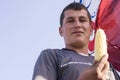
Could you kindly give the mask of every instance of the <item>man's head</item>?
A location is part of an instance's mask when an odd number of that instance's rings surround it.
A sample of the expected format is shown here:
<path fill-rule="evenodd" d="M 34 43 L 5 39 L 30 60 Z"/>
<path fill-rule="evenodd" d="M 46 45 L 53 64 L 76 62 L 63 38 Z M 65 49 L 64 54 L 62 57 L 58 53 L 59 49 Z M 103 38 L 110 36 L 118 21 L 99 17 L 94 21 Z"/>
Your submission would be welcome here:
<path fill-rule="evenodd" d="M 91 24 L 91 21 L 92 23 L 90 14 L 86 7 L 82 4 L 75 2 L 74 2 L 70 4 L 65 7 L 62 12 L 60 16 L 60 26 L 62 26 L 64 17 L 65 16 L 64 13 L 65 11 L 70 10 L 77 10 L 75 11 L 79 10 L 82 10 L 83 9 L 87 11 L 87 15 Z"/>
<path fill-rule="evenodd" d="M 85 6 L 79 3 L 74 3 L 76 2 L 69 4 L 68 6 L 64 8 L 60 18 L 60 25 L 61 25 L 59 29 L 60 35 L 64 38 L 66 47 L 68 46 L 79 47 L 79 48 L 82 47 L 88 46 L 89 38 L 92 33 L 91 20 L 90 14 L 89 13 Z"/>

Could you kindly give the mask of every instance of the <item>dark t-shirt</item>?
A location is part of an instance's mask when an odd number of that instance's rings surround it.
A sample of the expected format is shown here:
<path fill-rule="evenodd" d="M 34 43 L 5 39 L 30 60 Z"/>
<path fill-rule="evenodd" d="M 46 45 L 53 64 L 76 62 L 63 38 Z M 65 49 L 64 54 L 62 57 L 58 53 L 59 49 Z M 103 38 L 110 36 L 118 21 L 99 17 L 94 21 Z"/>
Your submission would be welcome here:
<path fill-rule="evenodd" d="M 36 80 L 34 79 L 38 76 L 42 76 L 41 77 L 45 78 L 45 80 L 77 80 L 77 79 L 81 72 L 85 70 L 85 69 L 89 67 L 93 64 L 94 60 L 93 56 L 87 55 L 89 56 L 81 55 L 79 54 L 74 51 L 67 49 L 47 49 L 43 51 L 42 51 L 35 65 L 34 71 L 33 78 L 32 80 Z"/>
<path fill-rule="evenodd" d="M 78 54 L 74 51 L 66 49 L 48 49 L 43 51 L 42 51 L 36 63 L 33 76 L 33 80 L 34 80 L 36 76 L 42 76 L 47 79 L 50 80 L 57 80 L 57 79 L 59 75 L 59 79 L 60 77 L 62 78 L 58 80 L 77 80 L 78 77 L 81 72 L 88 67 L 92 65 L 94 60 L 93 56 L 85 56 Z M 59 72 L 58 70 L 59 68 Z"/>

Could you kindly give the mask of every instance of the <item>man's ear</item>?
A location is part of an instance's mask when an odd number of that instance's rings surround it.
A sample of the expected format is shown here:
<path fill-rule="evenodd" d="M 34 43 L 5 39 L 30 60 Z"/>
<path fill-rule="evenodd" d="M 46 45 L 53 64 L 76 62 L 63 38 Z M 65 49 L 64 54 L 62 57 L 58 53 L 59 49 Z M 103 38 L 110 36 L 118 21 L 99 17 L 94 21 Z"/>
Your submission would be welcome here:
<path fill-rule="evenodd" d="M 63 27 L 61 25 L 59 28 L 59 33 L 62 37 L 63 35 Z"/>
<path fill-rule="evenodd" d="M 93 25 L 91 23 L 91 36 L 93 33 Z"/>

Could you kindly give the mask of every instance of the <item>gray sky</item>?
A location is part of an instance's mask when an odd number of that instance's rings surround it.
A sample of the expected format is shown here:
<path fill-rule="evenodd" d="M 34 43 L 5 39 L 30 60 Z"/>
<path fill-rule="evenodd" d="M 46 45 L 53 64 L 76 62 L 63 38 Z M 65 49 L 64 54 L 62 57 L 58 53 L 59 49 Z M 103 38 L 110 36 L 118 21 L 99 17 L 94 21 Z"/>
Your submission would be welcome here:
<path fill-rule="evenodd" d="M 75 1 L 73 0 L 0 0 L 0 80 L 31 80 L 32 78 L 33 71 L 34 65 L 41 51 L 42 50 L 48 48 L 60 48 L 64 47 L 64 43 L 62 38 L 60 37 L 58 32 L 59 24 L 59 16 L 63 8 L 69 3 Z M 77 2 L 80 0 L 76 0 Z M 97 0 L 92 0 L 95 1 Z"/>
<path fill-rule="evenodd" d="M 75 0 L 0 0 L 0 76 L 0 80 L 31 80 L 34 66 L 35 63 L 37 58 L 42 50 L 48 48 L 60 48 L 64 47 L 63 40 L 59 35 L 58 31 L 59 23 L 59 16 L 63 8 L 67 4 L 74 1 Z"/>

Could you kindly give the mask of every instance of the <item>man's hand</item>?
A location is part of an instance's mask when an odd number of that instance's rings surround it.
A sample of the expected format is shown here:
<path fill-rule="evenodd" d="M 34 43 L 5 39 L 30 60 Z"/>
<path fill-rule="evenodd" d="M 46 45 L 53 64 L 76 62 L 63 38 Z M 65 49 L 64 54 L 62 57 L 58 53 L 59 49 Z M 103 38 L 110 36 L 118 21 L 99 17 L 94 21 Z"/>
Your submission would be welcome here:
<path fill-rule="evenodd" d="M 107 59 L 108 59 L 108 55 L 104 55 L 100 60 L 101 61 L 95 61 L 95 63 L 93 65 L 82 72 L 79 77 L 78 80 L 108 80 L 106 78 L 108 75 L 109 67 L 109 63 Z"/>

